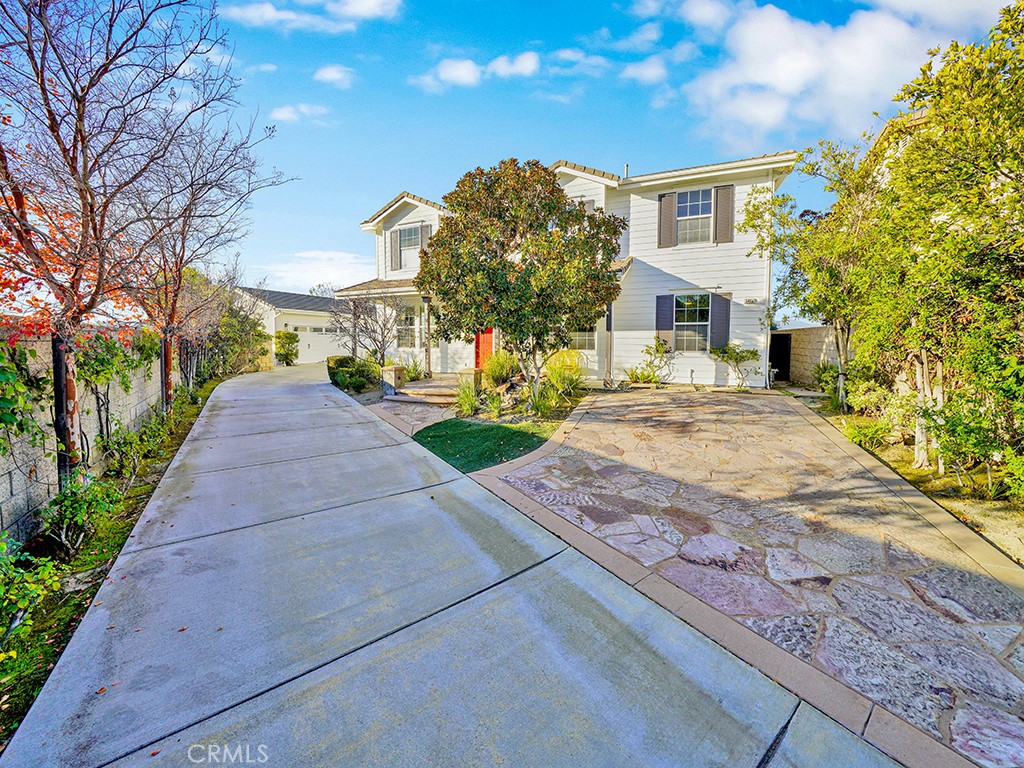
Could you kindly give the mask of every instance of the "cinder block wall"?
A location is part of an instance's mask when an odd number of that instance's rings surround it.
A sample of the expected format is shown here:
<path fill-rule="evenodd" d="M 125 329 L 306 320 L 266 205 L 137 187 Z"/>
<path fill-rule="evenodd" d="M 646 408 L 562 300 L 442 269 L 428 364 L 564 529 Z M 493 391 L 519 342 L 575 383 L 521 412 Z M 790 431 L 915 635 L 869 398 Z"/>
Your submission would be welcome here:
<path fill-rule="evenodd" d="M 52 402 L 47 411 L 40 413 L 38 419 L 48 433 L 45 447 L 32 446 L 24 438 L 14 443 L 9 454 L 0 458 L 0 528 L 13 538 L 24 540 L 36 530 L 37 522 L 33 512 L 47 503 L 57 490 L 55 459 L 44 455 L 54 450 L 55 441 L 52 435 Z M 115 381 L 110 386 L 110 405 L 111 427 L 119 420 L 127 427 L 134 430 L 142 426 L 160 402 L 159 360 L 152 363 L 149 371 L 141 370 L 136 373 L 127 392 Z M 92 390 L 79 384 L 84 442 L 89 449 L 90 468 L 97 472 L 102 469 L 99 453 L 95 446 L 99 429 L 96 403 Z M 46 338 L 23 343 L 36 350 L 37 356 L 32 364 L 33 372 L 52 371 L 51 342 Z"/>
<path fill-rule="evenodd" d="M 833 331 L 830 326 L 815 326 L 817 327 L 800 328 L 777 332 L 791 335 L 790 380 L 797 383 L 815 384 L 814 371 L 816 365 L 824 361 L 837 365 L 838 359 L 835 347 Z"/>

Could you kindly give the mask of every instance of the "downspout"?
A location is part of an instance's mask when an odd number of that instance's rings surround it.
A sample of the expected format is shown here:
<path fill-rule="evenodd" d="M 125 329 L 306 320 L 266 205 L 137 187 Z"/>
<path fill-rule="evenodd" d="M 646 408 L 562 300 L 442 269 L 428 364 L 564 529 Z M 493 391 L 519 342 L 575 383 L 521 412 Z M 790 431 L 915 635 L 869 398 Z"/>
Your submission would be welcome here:
<path fill-rule="evenodd" d="M 612 373 L 613 369 L 612 361 L 613 349 L 613 329 L 612 302 L 609 302 L 606 307 L 606 360 L 604 386 L 609 389 L 614 388 L 614 381 Z"/>
<path fill-rule="evenodd" d="M 764 387 L 769 390 L 771 386 L 771 363 L 770 359 L 771 323 L 769 315 L 772 299 L 773 256 L 770 250 L 765 256 L 766 263 L 764 319 L 765 325 L 764 358 L 766 362 L 764 373 Z M 773 196 L 777 190 L 774 170 L 770 170 L 769 175 Z"/>

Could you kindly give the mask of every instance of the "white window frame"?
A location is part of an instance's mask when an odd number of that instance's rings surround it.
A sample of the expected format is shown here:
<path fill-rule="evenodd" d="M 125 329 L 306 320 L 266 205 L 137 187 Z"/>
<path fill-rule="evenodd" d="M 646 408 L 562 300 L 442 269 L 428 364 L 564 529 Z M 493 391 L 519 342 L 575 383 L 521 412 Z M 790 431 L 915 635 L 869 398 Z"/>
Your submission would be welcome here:
<path fill-rule="evenodd" d="M 711 294 L 706 291 L 691 291 L 673 294 L 673 339 L 675 352 L 702 354 L 708 353 L 711 345 Z M 688 349 L 686 342 L 690 339 L 684 339 L 681 345 L 680 332 L 690 328 L 696 328 L 702 326 L 706 329 L 706 342 L 703 349 L 698 348 Z M 706 306 L 700 306 L 701 302 L 695 307 L 679 307 L 678 300 L 684 297 L 694 297 L 703 298 L 706 302 Z M 694 312 L 699 319 L 701 310 L 705 310 L 707 319 L 703 321 L 696 319 L 687 319 L 687 313 Z M 679 321 L 679 312 L 683 312 L 684 321 Z"/>
<path fill-rule="evenodd" d="M 714 225 L 713 210 L 714 191 L 712 187 L 684 191 L 676 193 L 676 245 L 692 245 L 711 244 L 713 236 L 712 229 Z M 695 239 L 691 238 L 690 223 L 697 222 L 698 228 L 698 234 L 703 234 L 702 222 L 706 222 L 706 238 Z M 687 227 L 685 240 L 683 237 L 683 225 L 685 221 Z M 680 216 L 681 206 L 686 206 L 686 212 Z M 683 196 L 686 196 L 686 203 L 682 202 Z M 693 200 L 692 195 L 697 195 L 697 199 Z M 707 200 L 703 199 L 706 194 Z"/>
<path fill-rule="evenodd" d="M 570 332 L 570 342 L 567 349 L 585 352 L 596 352 L 597 348 L 596 342 L 597 330 L 596 325 L 592 328 L 574 331 Z M 589 342 L 589 346 L 581 346 Z"/>

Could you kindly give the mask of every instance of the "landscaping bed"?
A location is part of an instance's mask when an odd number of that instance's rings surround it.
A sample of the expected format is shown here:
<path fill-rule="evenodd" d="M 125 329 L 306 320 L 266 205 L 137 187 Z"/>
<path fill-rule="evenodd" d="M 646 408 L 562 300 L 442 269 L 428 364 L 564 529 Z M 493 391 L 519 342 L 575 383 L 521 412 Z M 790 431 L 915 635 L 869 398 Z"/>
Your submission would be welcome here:
<path fill-rule="evenodd" d="M 65 648 L 163 475 L 219 380 L 212 380 L 199 389 L 197 401 L 184 409 L 162 440 L 142 458 L 137 471 L 124 489 L 123 497 L 110 510 L 100 513 L 92 520 L 94 528 L 75 555 L 61 566 L 60 589 L 47 596 L 31 613 L 32 623 L 28 630 L 13 637 L 5 649 L 17 655 L 0 660 L 0 754 L 35 699 Z"/>

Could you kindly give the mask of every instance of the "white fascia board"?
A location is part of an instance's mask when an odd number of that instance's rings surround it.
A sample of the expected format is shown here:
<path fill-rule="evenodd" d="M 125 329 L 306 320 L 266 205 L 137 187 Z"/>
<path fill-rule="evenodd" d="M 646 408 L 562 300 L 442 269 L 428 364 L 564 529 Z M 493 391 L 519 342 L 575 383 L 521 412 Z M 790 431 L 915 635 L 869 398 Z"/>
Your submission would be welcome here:
<path fill-rule="evenodd" d="M 603 177 L 580 171 L 564 166 L 560 166 L 555 169 L 556 174 L 563 173 L 577 177 L 586 179 L 603 185 L 610 188 L 617 188 L 619 183 Z"/>
<path fill-rule="evenodd" d="M 698 167 L 650 174 L 624 179 L 619 185 L 619 189 L 634 189 L 700 179 L 744 175 L 749 175 L 751 171 L 774 171 L 777 179 L 781 181 L 795 162 L 798 153 L 792 152 L 781 155 Z"/>

